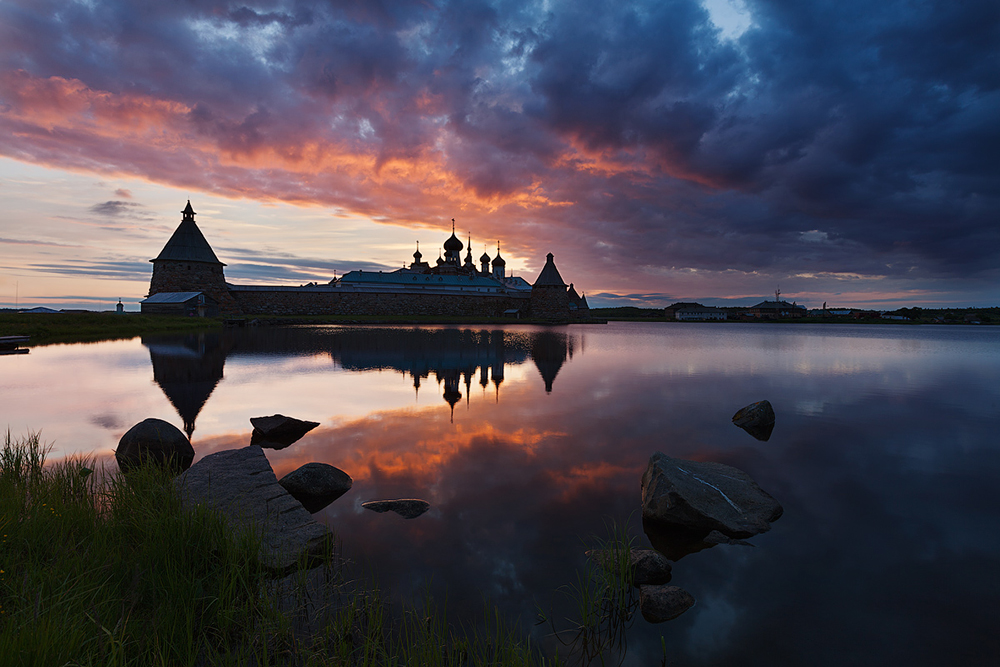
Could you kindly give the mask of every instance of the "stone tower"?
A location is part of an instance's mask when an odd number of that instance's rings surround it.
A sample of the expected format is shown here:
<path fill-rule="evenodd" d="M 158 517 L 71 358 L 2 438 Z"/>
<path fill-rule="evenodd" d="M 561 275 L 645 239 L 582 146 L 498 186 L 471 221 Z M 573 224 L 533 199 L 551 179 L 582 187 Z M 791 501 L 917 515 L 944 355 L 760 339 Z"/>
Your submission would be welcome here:
<path fill-rule="evenodd" d="M 156 258 L 152 259 L 153 268 L 148 297 L 163 292 L 203 292 L 218 301 L 221 313 L 239 313 L 239 307 L 231 295 L 225 280 L 223 270 L 224 264 L 220 262 L 194 220 L 195 213 L 189 200 L 182 214 L 182 221 Z"/>
<path fill-rule="evenodd" d="M 553 261 L 553 253 L 548 253 L 544 266 L 532 287 L 531 296 L 531 317 L 542 319 L 565 320 L 570 317 L 569 302 L 569 297 L 566 284 L 562 279 Z"/>

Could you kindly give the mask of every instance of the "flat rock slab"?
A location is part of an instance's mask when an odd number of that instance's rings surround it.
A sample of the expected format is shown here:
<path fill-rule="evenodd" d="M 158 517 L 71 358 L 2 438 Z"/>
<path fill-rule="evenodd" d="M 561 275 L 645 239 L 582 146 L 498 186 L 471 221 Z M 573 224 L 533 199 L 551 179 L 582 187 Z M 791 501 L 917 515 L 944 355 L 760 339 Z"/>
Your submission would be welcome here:
<path fill-rule="evenodd" d="M 642 480 L 642 508 L 644 520 L 707 535 L 713 529 L 730 538 L 746 538 L 770 530 L 770 524 L 781 516 L 783 509 L 775 499 L 761 489 L 749 475 L 741 470 L 721 463 L 691 461 L 672 458 L 658 451 L 651 458 Z"/>
<path fill-rule="evenodd" d="M 666 584 L 672 579 L 672 567 L 668 559 L 662 554 L 654 550 L 633 548 L 629 551 L 629 564 L 633 586 Z M 600 567 L 610 570 L 614 568 L 614 559 L 617 555 L 613 549 L 596 549 L 585 552 L 587 556 Z"/>
<path fill-rule="evenodd" d="M 279 484 L 284 488 L 295 498 L 311 513 L 317 512 L 345 494 L 352 488 L 353 480 L 347 473 L 331 465 L 318 462 L 310 462 L 289 473 L 279 480 Z"/>
<path fill-rule="evenodd" d="M 361 504 L 363 508 L 379 513 L 392 511 L 407 519 L 412 519 L 421 515 L 427 511 L 430 506 L 427 501 L 416 499 L 397 499 L 393 500 L 389 500 L 369 501 Z"/>
<path fill-rule="evenodd" d="M 206 456 L 174 480 L 185 506 L 206 505 L 218 510 L 234 530 L 251 530 L 262 538 L 260 562 L 274 572 L 284 573 L 295 569 L 302 559 L 309 565 L 319 564 L 328 550 L 332 537 L 330 530 L 312 519 L 308 511 L 279 484 L 260 446 L 250 446 L 240 449 L 223 451 Z"/>
<path fill-rule="evenodd" d="M 268 416 L 251 418 L 250 421 L 254 428 L 251 435 L 251 444 L 271 449 L 282 449 L 291 445 L 303 437 L 306 433 L 320 425 L 318 422 L 306 421 L 278 414 Z"/>
<path fill-rule="evenodd" d="M 652 585 L 640 586 L 640 610 L 645 620 L 651 623 L 658 623 L 668 621 L 678 617 L 695 604 L 695 599 L 690 593 L 676 586 Z"/>
<path fill-rule="evenodd" d="M 148 418 L 134 425 L 123 435 L 115 452 L 116 462 L 124 472 L 150 461 L 162 466 L 170 466 L 178 473 L 191 466 L 195 453 L 187 437 L 180 429 L 166 421 L 155 418 Z"/>

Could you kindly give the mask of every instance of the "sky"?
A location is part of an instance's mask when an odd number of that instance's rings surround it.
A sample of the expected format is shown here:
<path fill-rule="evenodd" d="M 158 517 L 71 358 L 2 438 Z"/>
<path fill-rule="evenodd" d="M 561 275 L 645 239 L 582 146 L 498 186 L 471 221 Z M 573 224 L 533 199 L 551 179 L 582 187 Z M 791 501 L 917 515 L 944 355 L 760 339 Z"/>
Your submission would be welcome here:
<path fill-rule="evenodd" d="M 0 305 L 109 308 L 120 298 L 131 311 L 146 294 L 152 265 L 190 198 L 200 227 L 237 285 L 321 283 L 352 269 L 393 269 L 410 261 L 417 242 L 431 260 L 454 227 L 464 242 L 471 235 L 474 258 L 499 246 L 510 270 L 532 282 L 551 251 L 563 276 L 595 306 L 661 307 L 682 299 L 717 305 L 749 305 L 774 294 L 810 306 L 1000 306 L 1000 5 L 996 1 L 838 0 L 478 1 L 278 1 L 0 0 Z"/>

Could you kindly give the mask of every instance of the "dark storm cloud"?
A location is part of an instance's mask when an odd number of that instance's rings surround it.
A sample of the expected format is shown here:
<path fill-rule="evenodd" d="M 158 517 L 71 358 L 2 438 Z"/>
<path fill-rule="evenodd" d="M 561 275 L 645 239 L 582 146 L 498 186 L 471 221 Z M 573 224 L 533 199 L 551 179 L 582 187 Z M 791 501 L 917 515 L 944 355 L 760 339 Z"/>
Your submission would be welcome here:
<path fill-rule="evenodd" d="M 855 273 L 864 277 L 981 279 L 1000 264 L 1000 125 L 1000 7 L 992 0 L 962 2 L 746 1 L 748 29 L 732 38 L 715 27 L 706 8 L 692 0 L 640 3 L 376 2 L 161 3 L 105 2 L 71 4 L 22 1 L 0 7 L 0 119 L 8 133 L 0 143 L 4 155 L 77 168 L 124 170 L 173 184 L 337 206 L 399 222 L 448 218 L 459 207 L 486 232 L 531 257 L 550 246 L 578 265 L 594 267 L 594 287 L 620 279 L 636 286 L 662 270 L 739 271 L 770 279 L 807 272 Z"/>
<path fill-rule="evenodd" d="M 89 210 L 93 213 L 109 217 L 134 216 L 138 210 L 142 208 L 141 203 L 113 200 L 108 201 L 91 206 Z"/>
<path fill-rule="evenodd" d="M 90 277 L 110 279 L 124 279 L 135 280 L 144 282 L 148 280 L 150 270 L 148 262 L 138 261 L 92 260 L 85 261 L 70 259 L 57 264 L 32 263 L 27 266 L 31 269 L 42 273 L 80 277 Z M 76 299 L 82 297 L 65 297 L 69 299 Z"/>

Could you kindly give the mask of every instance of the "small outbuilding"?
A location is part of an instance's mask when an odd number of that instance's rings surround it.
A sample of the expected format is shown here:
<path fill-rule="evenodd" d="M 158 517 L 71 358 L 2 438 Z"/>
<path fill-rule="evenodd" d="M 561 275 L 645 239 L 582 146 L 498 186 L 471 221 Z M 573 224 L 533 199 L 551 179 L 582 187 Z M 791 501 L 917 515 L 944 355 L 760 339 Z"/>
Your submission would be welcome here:
<path fill-rule="evenodd" d="M 205 317 L 217 317 L 219 313 L 219 302 L 203 292 L 159 292 L 141 301 L 141 313 L 146 314 L 179 315 Z"/>

